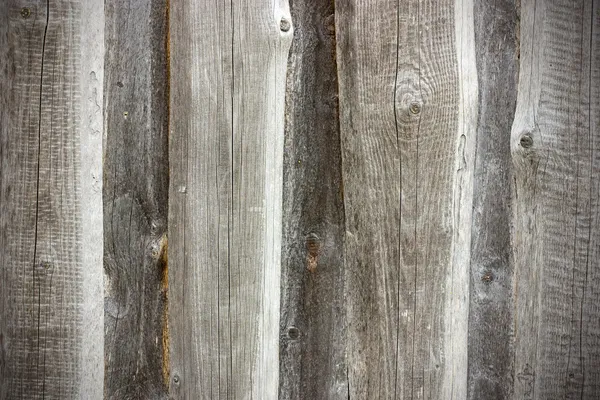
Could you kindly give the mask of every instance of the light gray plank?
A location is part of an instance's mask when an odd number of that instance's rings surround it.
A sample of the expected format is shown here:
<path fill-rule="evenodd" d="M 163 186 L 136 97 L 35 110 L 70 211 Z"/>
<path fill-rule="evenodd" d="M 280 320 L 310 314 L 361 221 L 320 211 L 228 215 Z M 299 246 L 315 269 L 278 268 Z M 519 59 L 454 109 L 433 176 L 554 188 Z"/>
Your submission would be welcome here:
<path fill-rule="evenodd" d="M 599 42 L 598 34 L 599 6 L 596 1 L 534 0 L 522 2 L 520 38 L 521 62 L 516 115 L 512 130 L 511 145 L 515 170 L 516 190 L 514 201 L 515 314 L 515 399 L 557 399 L 568 398 L 595 399 L 600 397 L 600 343 L 598 315 L 599 293 L 596 289 L 600 278 L 598 251 L 598 210 L 600 177 L 598 128 Z"/>
<path fill-rule="evenodd" d="M 345 257 L 349 344 L 348 355 L 350 398 L 390 398 L 461 399 L 466 397 L 467 367 L 468 276 L 470 256 L 472 183 L 477 96 L 473 28 L 472 2 L 466 1 L 363 1 L 337 2 L 338 62 L 340 85 L 340 115 L 346 224 Z"/>
<path fill-rule="evenodd" d="M 512 289 L 514 272 L 511 245 L 511 227 L 512 163 L 510 149 L 510 132 L 515 110 L 518 74 L 518 4 L 513 0 L 505 0 L 493 2 L 475 2 L 474 18 L 477 67 L 479 86 L 479 109 L 474 186 L 469 316 L 468 379 L 468 399 L 500 400 L 509 398 L 513 389 L 513 355 L 512 351 L 513 317 Z"/>
<path fill-rule="evenodd" d="M 283 217 L 284 224 L 282 254 L 280 370 L 280 399 L 347 399 L 347 369 L 345 361 L 346 340 L 345 335 L 343 247 L 344 223 L 341 176 L 341 161 L 338 112 L 334 6 L 333 2 L 318 0 L 296 0 L 291 5 L 291 12 L 294 23 L 294 38 L 289 58 L 286 94 L 286 134 L 284 160 Z"/>
<path fill-rule="evenodd" d="M 104 161 L 105 185 L 103 189 L 105 238 L 104 260 L 106 293 L 105 302 L 105 355 L 106 373 L 104 396 L 108 399 L 166 399 L 168 383 L 167 281 L 168 145 L 168 86 L 166 48 L 167 36 L 167 2 L 160 0 L 113 0 L 106 2 L 105 114 L 106 140 Z"/>
<path fill-rule="evenodd" d="M 102 336 L 94 332 L 101 320 L 102 288 L 99 282 L 101 272 L 102 225 L 95 223 L 101 215 L 100 189 L 85 194 L 81 191 L 93 185 L 94 175 L 99 173 L 101 154 L 101 128 L 98 117 L 85 102 L 101 84 L 102 74 L 96 75 L 98 82 L 90 81 L 90 74 L 102 56 L 102 36 L 94 36 L 98 29 L 83 29 L 82 4 L 77 1 L 8 1 L 0 6 L 3 22 L 0 26 L 2 68 L 0 73 L 2 112 L 0 136 L 1 143 L 0 202 L 2 206 L 0 217 L 1 288 L 0 303 L 0 398 L 55 399 L 77 399 L 100 393 L 102 384 Z M 101 18 L 102 4 L 85 2 L 91 15 Z M 101 51 L 94 58 L 82 44 Z M 91 338 L 95 343 L 82 343 Z"/>
<path fill-rule="evenodd" d="M 82 277 L 82 291 L 84 295 L 81 307 L 82 319 L 82 339 L 80 359 L 81 370 L 80 399 L 99 399 L 103 397 L 103 386 L 105 366 L 104 357 L 104 292 L 102 263 L 104 245 L 103 234 L 103 209 L 102 205 L 103 175 L 103 141 L 104 135 L 103 114 L 104 52 L 104 4 L 95 0 L 82 0 L 81 23 L 79 27 L 81 38 L 81 117 L 80 121 L 81 195 L 82 213 L 81 260 L 84 267 Z"/>
<path fill-rule="evenodd" d="M 171 372 L 170 393 L 174 398 L 252 398 L 275 399 L 278 391 L 278 364 L 283 136 L 284 96 L 287 56 L 293 33 L 286 3 L 262 0 L 213 3 L 197 0 L 170 3 L 171 106 L 170 111 L 170 187 L 169 228 L 170 247 L 169 290 L 169 316 Z"/>

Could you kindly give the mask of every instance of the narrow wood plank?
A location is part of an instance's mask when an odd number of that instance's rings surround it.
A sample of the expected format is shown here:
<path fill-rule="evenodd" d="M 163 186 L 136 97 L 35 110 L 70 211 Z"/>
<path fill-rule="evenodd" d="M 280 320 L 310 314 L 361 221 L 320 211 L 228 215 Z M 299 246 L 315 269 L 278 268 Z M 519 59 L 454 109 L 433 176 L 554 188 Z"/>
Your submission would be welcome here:
<path fill-rule="evenodd" d="M 378 398 L 461 399 L 466 397 L 468 294 L 472 183 L 477 96 L 471 1 L 355 1 L 337 1 L 338 56 L 345 213 L 346 217 L 345 266 L 347 273 L 349 398 Z"/>
<path fill-rule="evenodd" d="M 516 115 L 512 130 L 511 146 L 515 171 L 516 187 L 514 202 L 514 237 L 516 318 L 515 323 L 515 399 L 558 399 L 566 398 L 595 399 L 600 397 L 600 341 L 598 315 L 599 293 L 597 289 L 600 277 L 598 246 L 600 235 L 598 226 L 600 172 L 598 119 L 599 53 L 599 6 L 596 1 L 530 0 L 522 2 L 521 19 L 521 62 Z"/>
<path fill-rule="evenodd" d="M 278 391 L 278 371 L 282 178 L 284 97 L 287 57 L 293 33 L 287 3 L 262 0 L 211 3 L 199 0 L 187 0 L 170 4 L 170 55 L 171 65 L 169 233 L 170 242 L 169 295 L 169 315 L 171 371 L 170 393 L 173 398 L 247 398 L 276 399 Z"/>
<path fill-rule="evenodd" d="M 96 332 L 102 322 L 101 250 L 102 246 L 101 201 L 100 171 L 102 130 L 100 115 L 88 101 L 102 101 L 102 70 L 98 61 L 102 53 L 102 34 L 97 35 L 102 22 L 102 4 L 95 2 L 63 1 L 3 2 L 0 6 L 1 67 L 0 188 L 0 250 L 1 258 L 0 303 L 0 399 L 74 399 L 100 395 L 102 383 L 102 335 Z M 86 7 L 100 22 L 83 27 L 82 7 Z M 99 52 L 99 57 L 93 55 L 91 48 Z M 83 194 L 84 188 L 92 191 Z"/>
<path fill-rule="evenodd" d="M 291 12 L 294 23 L 294 38 L 289 56 L 286 96 L 286 133 L 284 159 L 282 270 L 280 365 L 280 399 L 347 399 L 347 367 L 345 361 L 345 335 L 343 247 L 344 223 L 341 176 L 341 161 L 338 112 L 334 6 L 333 2 L 318 0 L 297 0 L 291 3 Z"/>
<path fill-rule="evenodd" d="M 104 397 L 108 399 L 142 398 L 147 399 L 158 399 L 167 397 L 168 373 L 166 315 L 168 179 L 168 90 L 166 45 L 167 39 L 167 3 L 163 0 L 114 0 L 106 2 L 105 112 L 106 142 L 104 161 L 104 257 L 106 294 L 105 301 L 105 356 L 106 370 Z"/>
<path fill-rule="evenodd" d="M 479 112 L 474 183 L 471 268 L 469 305 L 468 398 L 475 400 L 483 399 L 498 400 L 510 398 L 513 386 L 512 320 L 513 316 L 512 287 L 514 273 L 511 246 L 511 225 L 512 165 L 510 149 L 510 133 L 516 102 L 518 71 L 518 4 L 513 0 L 504 0 L 493 2 L 474 2 L 475 42 L 479 88 Z"/>

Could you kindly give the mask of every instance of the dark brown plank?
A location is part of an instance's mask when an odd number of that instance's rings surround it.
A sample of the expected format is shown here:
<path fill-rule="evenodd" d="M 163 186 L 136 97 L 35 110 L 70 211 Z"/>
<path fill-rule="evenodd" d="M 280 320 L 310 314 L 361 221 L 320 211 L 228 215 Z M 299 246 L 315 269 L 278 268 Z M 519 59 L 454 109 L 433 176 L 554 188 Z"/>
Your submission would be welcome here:
<path fill-rule="evenodd" d="M 88 6 L 90 14 L 102 21 L 102 3 L 66 1 L 3 1 L 0 5 L 0 273 L 0 399 L 77 399 L 89 395 L 97 398 L 101 393 L 102 368 L 102 336 L 95 334 L 102 325 L 101 306 L 101 224 L 93 223 L 101 213 L 101 199 L 98 184 L 101 158 L 101 115 L 89 104 L 89 100 L 102 100 L 102 74 L 91 47 L 102 53 L 102 35 L 97 36 L 96 22 L 84 27 L 83 7 Z"/>
<path fill-rule="evenodd" d="M 343 252 L 344 221 L 341 178 L 341 162 L 338 111 L 334 7 L 333 2 L 317 0 L 294 0 L 290 6 L 295 28 L 288 64 L 286 100 L 286 133 L 284 161 L 283 219 L 280 366 L 280 399 L 347 399 L 347 375 L 345 359 L 345 324 Z"/>
<path fill-rule="evenodd" d="M 108 399 L 166 399 L 168 379 L 168 351 L 166 318 L 168 177 L 168 144 L 167 3 L 163 0 L 112 0 L 106 2 L 106 41 L 104 101 L 106 138 L 103 199 L 104 207 L 105 325 L 105 374 L 104 397 Z"/>
<path fill-rule="evenodd" d="M 516 88 L 518 77 L 518 3 L 513 0 L 504 0 L 493 2 L 476 2 L 474 11 L 476 56 L 479 85 L 479 116 L 477 130 L 476 162 L 474 176 L 474 187 L 469 315 L 469 333 L 468 398 L 473 400 L 486 399 L 492 400 L 509 399 L 513 386 L 512 320 L 513 316 L 512 287 L 513 283 L 513 267 L 510 230 L 511 224 L 512 166 L 510 148 L 510 132 L 516 104 Z"/>

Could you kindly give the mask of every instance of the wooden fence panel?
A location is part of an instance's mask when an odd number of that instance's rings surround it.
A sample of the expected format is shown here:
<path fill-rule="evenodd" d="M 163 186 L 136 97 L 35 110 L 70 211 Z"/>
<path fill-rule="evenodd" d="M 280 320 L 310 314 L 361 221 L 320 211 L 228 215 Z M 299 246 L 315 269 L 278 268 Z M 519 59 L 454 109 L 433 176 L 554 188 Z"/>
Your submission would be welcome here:
<path fill-rule="evenodd" d="M 106 145 L 104 161 L 104 241 L 105 291 L 105 360 L 106 366 L 105 399 L 141 398 L 157 399 L 166 397 L 168 380 L 168 336 L 166 328 L 168 172 L 168 88 L 166 51 L 167 33 L 167 3 L 161 0 L 115 0 L 106 2 L 105 111 Z"/>
<path fill-rule="evenodd" d="M 598 316 L 600 293 L 597 288 L 600 277 L 599 258 L 599 230 L 600 170 L 598 130 L 600 47 L 598 34 L 599 6 L 596 1 L 534 0 L 521 2 L 520 76 L 517 105 L 511 140 L 516 186 L 514 201 L 515 312 L 514 331 L 515 382 L 514 399 L 547 399 L 570 398 L 593 399 L 600 397 L 600 327 Z"/>
<path fill-rule="evenodd" d="M 291 12 L 295 33 L 289 57 L 286 96 L 286 132 L 284 160 L 282 270 L 281 291 L 280 390 L 280 399 L 347 399 L 347 367 L 345 361 L 345 318 L 343 252 L 344 222 L 342 197 L 340 139 L 339 134 L 334 6 L 333 2 L 318 0 L 302 0 L 291 3 Z"/>
<path fill-rule="evenodd" d="M 335 0 L 243 0 L 225 1 L 107 0 L 6 0 L 0 4 L 0 399 L 373 399 L 600 399 L 600 164 L 598 130 L 600 122 L 600 6 L 596 0 Z"/>
<path fill-rule="evenodd" d="M 201 0 L 171 2 L 170 23 L 171 96 L 170 107 L 170 175 L 169 238 L 171 243 L 169 277 L 169 317 L 171 374 L 170 393 L 173 398 L 248 398 L 275 399 L 278 392 L 278 372 L 282 177 L 283 166 L 284 102 L 287 57 L 293 34 L 287 3 L 262 0 L 225 2 L 208 2 Z"/>
<path fill-rule="evenodd" d="M 103 362 L 102 307 L 102 225 L 101 194 L 103 22 L 103 4 L 96 1 L 5 1 L 0 4 L 0 157 L 1 161 L 0 180 L 0 250 L 1 256 L 0 301 L 0 399 L 49 399 L 100 398 L 102 394 Z"/>

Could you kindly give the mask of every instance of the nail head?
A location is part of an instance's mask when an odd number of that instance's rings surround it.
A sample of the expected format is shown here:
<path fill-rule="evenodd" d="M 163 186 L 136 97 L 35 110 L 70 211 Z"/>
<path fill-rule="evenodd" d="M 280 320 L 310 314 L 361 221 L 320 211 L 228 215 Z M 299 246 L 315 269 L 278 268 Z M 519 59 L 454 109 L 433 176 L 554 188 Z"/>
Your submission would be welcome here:
<path fill-rule="evenodd" d="M 296 340 L 299 338 L 300 334 L 300 333 L 298 328 L 294 326 L 290 326 L 287 330 L 287 334 L 288 338 L 292 340 Z"/>
<path fill-rule="evenodd" d="M 31 10 L 27 7 L 23 7 L 20 13 L 22 17 L 23 18 L 28 19 L 31 14 Z"/>

